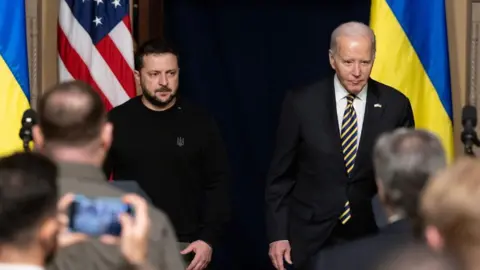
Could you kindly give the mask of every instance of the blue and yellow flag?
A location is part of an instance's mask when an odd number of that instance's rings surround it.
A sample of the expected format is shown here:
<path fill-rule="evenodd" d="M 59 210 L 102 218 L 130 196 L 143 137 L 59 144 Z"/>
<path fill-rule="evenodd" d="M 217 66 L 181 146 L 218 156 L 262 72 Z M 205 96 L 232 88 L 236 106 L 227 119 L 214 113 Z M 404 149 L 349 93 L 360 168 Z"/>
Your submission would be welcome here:
<path fill-rule="evenodd" d="M 22 150 L 22 142 L 19 136 L 19 132 L 21 127 L 21 119 L 24 111 L 30 107 L 29 101 L 30 97 L 29 88 L 28 57 L 26 37 L 25 4 L 24 0 L 0 0 L 0 156 L 8 155 L 16 151 Z"/>
<path fill-rule="evenodd" d="M 420 0 L 372 0 L 370 25 L 375 33 L 377 40 L 377 47 L 376 58 L 371 77 L 376 80 L 402 91 L 411 101 L 414 113 L 416 127 L 426 129 L 438 135 L 441 139 L 450 161 L 454 156 L 453 138 L 453 119 L 448 51 L 445 4 L 443 0 L 428 1 Z"/>

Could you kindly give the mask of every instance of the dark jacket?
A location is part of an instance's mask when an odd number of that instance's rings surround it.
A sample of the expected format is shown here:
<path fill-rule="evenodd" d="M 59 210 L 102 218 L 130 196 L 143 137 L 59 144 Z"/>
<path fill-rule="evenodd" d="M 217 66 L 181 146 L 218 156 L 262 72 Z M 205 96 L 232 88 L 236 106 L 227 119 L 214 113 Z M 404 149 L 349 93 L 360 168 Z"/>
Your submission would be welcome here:
<path fill-rule="evenodd" d="M 389 224 L 380 231 L 378 235 L 361 239 L 342 245 L 320 251 L 314 258 L 311 267 L 307 270 L 321 270 L 326 269 L 337 270 L 369 270 L 376 269 L 381 260 L 390 255 L 394 252 L 403 248 L 414 242 L 412 227 L 407 220 L 400 220 Z"/>
<path fill-rule="evenodd" d="M 350 202 L 351 218 L 347 224 L 349 232 L 352 236 L 360 237 L 377 231 L 371 203 L 372 198 L 377 192 L 372 161 L 372 150 L 377 137 L 384 132 L 393 130 L 399 127 L 414 127 L 413 114 L 409 100 L 401 92 L 371 79 L 369 80 L 363 127 L 354 168 L 349 179 L 345 168 L 338 125 L 333 77 L 287 94 L 284 102 L 277 133 L 276 146 L 266 184 L 266 219 L 270 241 L 289 240 L 292 248 L 293 263 L 299 266 L 322 247 L 338 223 L 338 219 L 343 210 L 346 200 Z"/>
<path fill-rule="evenodd" d="M 105 173 L 117 181 L 122 180 L 135 180 L 152 200 L 153 205 L 161 209 L 167 214 L 176 230 L 178 240 L 182 242 L 192 242 L 200 239 L 213 246 L 221 239 L 226 225 L 230 218 L 229 179 L 230 175 L 226 150 L 219 130 L 213 118 L 203 109 L 183 99 L 178 99 L 174 106 L 164 111 L 153 111 L 144 106 L 140 95 L 111 110 L 108 117 L 114 126 L 112 145 L 104 166 Z"/>

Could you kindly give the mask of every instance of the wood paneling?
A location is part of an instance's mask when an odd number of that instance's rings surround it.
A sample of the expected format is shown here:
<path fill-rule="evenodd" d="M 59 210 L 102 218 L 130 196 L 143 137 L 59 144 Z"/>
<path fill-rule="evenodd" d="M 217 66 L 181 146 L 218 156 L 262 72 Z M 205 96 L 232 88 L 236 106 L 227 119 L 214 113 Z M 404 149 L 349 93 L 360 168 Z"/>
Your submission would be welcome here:
<path fill-rule="evenodd" d="M 40 41 L 40 32 L 39 11 L 39 4 L 38 0 L 31 0 L 26 2 L 26 17 L 27 37 L 27 41 L 29 73 L 31 104 L 34 109 L 36 107 L 36 103 L 39 93 L 40 88 L 38 75 L 39 73 L 40 50 L 41 46 Z"/>
<path fill-rule="evenodd" d="M 44 91 L 58 82 L 57 41 L 57 32 L 58 14 L 59 6 L 58 1 L 50 1 L 40 0 L 39 10 L 41 27 L 40 34 L 41 35 L 40 40 L 41 47 L 39 65 L 39 79 L 40 93 L 43 93 Z"/>
<path fill-rule="evenodd" d="M 469 14 L 470 8 L 470 4 L 469 0 L 446 0 L 447 18 L 447 23 L 449 43 L 450 65 L 454 119 L 455 147 L 456 156 L 463 155 L 463 146 L 460 139 L 460 134 L 462 129 L 461 122 L 461 110 L 465 103 L 465 98 L 467 86 L 467 56 L 468 58 L 467 43 L 468 37 L 467 30 L 471 20 Z"/>
<path fill-rule="evenodd" d="M 151 38 L 157 37 L 161 37 L 163 34 L 163 0 L 135 0 L 136 4 L 137 12 L 136 10 L 137 17 L 135 21 L 138 25 L 135 27 L 139 33 L 135 33 L 137 38 L 136 42 L 140 44 Z"/>

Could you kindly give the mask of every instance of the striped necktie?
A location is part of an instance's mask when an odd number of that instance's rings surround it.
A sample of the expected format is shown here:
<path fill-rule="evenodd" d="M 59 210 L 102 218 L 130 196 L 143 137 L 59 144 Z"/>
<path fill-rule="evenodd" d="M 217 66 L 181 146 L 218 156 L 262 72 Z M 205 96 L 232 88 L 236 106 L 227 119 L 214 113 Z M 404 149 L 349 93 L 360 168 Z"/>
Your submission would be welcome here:
<path fill-rule="evenodd" d="M 342 121 L 341 132 L 341 141 L 342 149 L 344 157 L 345 166 L 348 177 L 351 177 L 357 152 L 357 137 L 358 133 L 357 124 L 357 118 L 353 104 L 355 96 L 350 93 L 347 97 L 347 105 L 345 109 L 344 116 Z M 351 213 L 350 208 L 349 201 L 347 201 L 344 206 L 344 210 L 340 216 L 340 220 L 344 225 L 351 217 Z"/>

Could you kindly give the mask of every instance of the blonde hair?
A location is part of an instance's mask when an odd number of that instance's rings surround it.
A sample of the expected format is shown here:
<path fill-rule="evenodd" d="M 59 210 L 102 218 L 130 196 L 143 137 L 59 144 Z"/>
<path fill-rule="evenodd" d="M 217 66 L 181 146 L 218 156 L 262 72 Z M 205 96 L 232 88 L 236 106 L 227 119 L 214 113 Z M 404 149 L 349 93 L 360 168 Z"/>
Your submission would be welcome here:
<path fill-rule="evenodd" d="M 431 178 L 424 191 L 421 201 L 421 207 L 420 211 L 424 222 L 424 226 L 433 226 L 437 228 L 443 238 L 446 249 L 453 254 L 461 258 L 465 258 L 471 251 L 480 247 L 480 161 L 469 158 L 461 158 L 451 166 Z"/>

